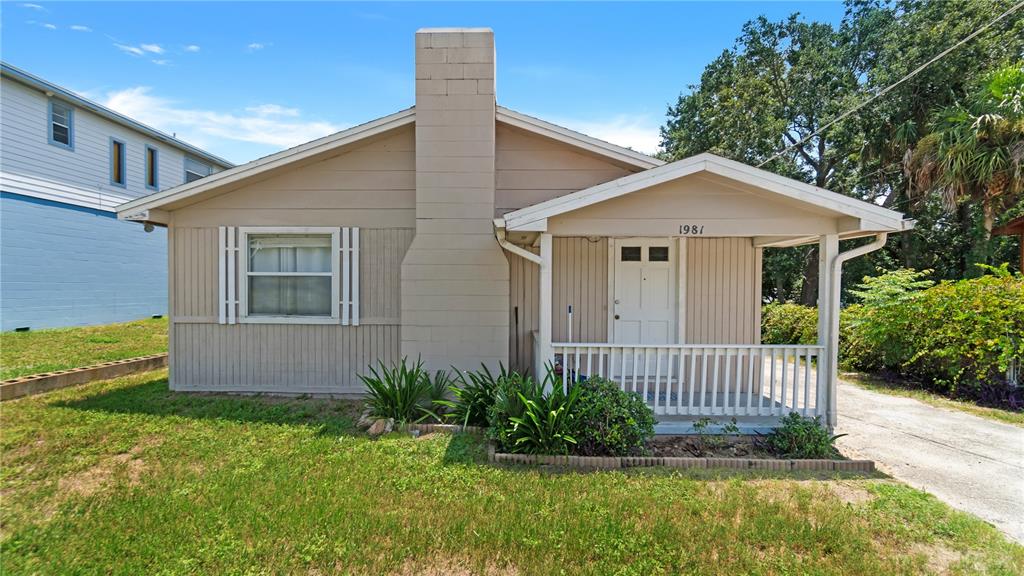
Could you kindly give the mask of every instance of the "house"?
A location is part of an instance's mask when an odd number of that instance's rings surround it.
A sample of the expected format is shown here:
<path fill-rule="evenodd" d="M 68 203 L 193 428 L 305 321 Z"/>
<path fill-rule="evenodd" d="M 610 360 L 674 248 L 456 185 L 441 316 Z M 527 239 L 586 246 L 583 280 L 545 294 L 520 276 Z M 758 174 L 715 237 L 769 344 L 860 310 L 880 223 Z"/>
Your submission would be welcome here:
<path fill-rule="evenodd" d="M 16 330 L 106 323 L 166 314 L 167 271 L 162 262 L 166 253 L 166 233 L 162 228 L 145 234 L 141 225 L 117 220 L 114 207 L 129 200 L 191 181 L 232 166 L 229 162 L 144 125 L 7 63 L 0 65 L 0 261 L 0 330 Z"/>
<path fill-rule="evenodd" d="M 362 393 L 357 375 L 377 360 L 422 359 L 430 369 L 507 365 L 540 373 L 553 362 L 563 380 L 599 373 L 644 396 L 663 422 L 713 415 L 769 425 L 791 408 L 835 420 L 835 355 L 838 326 L 838 280 L 841 261 L 884 245 L 886 235 L 912 226 L 901 214 L 709 154 L 667 163 L 495 105 L 495 41 L 490 29 L 427 29 L 417 32 L 415 107 L 118 207 L 119 217 L 167 227 L 170 245 L 171 387 L 176 390 L 335 394 Z M 764 346 L 759 344 L 762 249 L 810 243 L 821 245 L 822 341 L 816 346 Z M 873 236 L 873 242 L 840 255 L 839 240 Z"/>

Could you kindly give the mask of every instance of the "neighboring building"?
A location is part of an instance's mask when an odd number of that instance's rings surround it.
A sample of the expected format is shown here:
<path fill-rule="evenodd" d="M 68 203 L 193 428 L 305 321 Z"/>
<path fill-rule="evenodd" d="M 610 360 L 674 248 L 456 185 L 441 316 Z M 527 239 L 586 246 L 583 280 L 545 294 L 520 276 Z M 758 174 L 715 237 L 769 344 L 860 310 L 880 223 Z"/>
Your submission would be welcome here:
<path fill-rule="evenodd" d="M 180 185 L 232 166 L 230 163 L 3 62 L 0 89 L 0 330 L 30 329 L 106 323 L 166 314 L 167 299 L 166 232 L 162 228 L 146 233 L 141 225 L 117 220 L 113 207 L 135 198 Z"/>
<path fill-rule="evenodd" d="M 171 387 L 176 390 L 342 394 L 364 391 L 357 376 L 378 360 L 422 359 L 430 370 L 504 365 L 539 373 L 549 361 L 559 367 L 561 379 L 600 373 L 641 394 L 653 407 L 663 428 L 704 416 L 737 418 L 747 424 L 769 426 L 791 409 L 835 419 L 835 356 L 838 327 L 838 271 L 843 260 L 883 245 L 887 234 L 912 227 L 902 214 L 706 153 L 670 164 L 495 105 L 495 40 L 488 29 L 434 29 L 416 33 L 416 107 L 118 207 L 119 217 L 168 227 L 171 244 Z M 760 345 L 761 248 L 809 243 L 821 246 L 820 344 L 784 347 Z M 839 240 L 872 236 L 876 241 L 839 255 Z"/>

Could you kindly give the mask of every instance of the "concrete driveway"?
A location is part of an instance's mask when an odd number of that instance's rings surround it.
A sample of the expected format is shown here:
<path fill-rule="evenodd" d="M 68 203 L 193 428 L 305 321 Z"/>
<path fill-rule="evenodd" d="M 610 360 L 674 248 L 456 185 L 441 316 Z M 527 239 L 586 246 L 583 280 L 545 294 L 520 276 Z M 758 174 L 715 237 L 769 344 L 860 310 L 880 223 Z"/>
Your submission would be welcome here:
<path fill-rule="evenodd" d="M 838 393 L 838 432 L 850 435 L 838 440 L 837 444 L 845 455 L 875 460 L 881 470 L 917 488 L 927 491 L 955 508 L 971 513 L 991 523 L 1018 542 L 1024 543 L 1024 429 L 952 410 L 935 407 L 916 400 L 875 393 L 841 381 Z"/>

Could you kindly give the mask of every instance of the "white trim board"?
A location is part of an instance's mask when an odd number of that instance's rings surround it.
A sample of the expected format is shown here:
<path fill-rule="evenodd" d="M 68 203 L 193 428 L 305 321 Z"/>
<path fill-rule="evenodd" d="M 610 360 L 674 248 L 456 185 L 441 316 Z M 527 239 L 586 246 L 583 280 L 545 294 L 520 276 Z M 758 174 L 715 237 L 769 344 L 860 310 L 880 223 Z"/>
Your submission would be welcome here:
<path fill-rule="evenodd" d="M 507 230 L 538 230 L 549 218 L 700 172 L 708 172 L 751 185 L 772 193 L 859 219 L 862 229 L 886 231 L 901 231 L 907 229 L 903 214 L 734 161 L 705 153 L 624 177 L 508 213 L 504 217 Z"/>

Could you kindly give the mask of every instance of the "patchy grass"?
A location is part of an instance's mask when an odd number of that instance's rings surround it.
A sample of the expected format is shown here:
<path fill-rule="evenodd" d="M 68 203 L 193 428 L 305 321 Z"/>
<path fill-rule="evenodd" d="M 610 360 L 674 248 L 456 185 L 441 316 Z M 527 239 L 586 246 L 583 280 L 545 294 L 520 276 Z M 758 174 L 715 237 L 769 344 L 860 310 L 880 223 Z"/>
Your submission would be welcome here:
<path fill-rule="evenodd" d="M 969 573 L 1018 574 L 1024 571 L 1024 548 L 1007 542 L 995 529 L 904 485 L 879 478 L 820 481 L 747 473 L 731 476 L 663 470 L 557 474 L 531 468 L 496 468 L 485 464 L 484 446 L 474 436 L 431 434 L 417 439 L 396 433 L 374 442 L 352 429 L 359 406 L 351 402 L 170 393 L 162 371 L 68 389 L 3 404 L 2 535 L 5 573 L 159 573 L 550 574 L 871 574 Z"/>
<path fill-rule="evenodd" d="M 894 396 L 912 398 L 937 407 L 953 409 L 991 420 L 1024 427 L 1024 412 L 981 406 L 971 402 L 955 400 L 920 388 L 914 388 L 909 385 L 902 385 L 877 377 L 860 373 L 847 372 L 841 375 L 842 380 L 869 390 Z"/>
<path fill-rule="evenodd" d="M 0 333 L 0 381 L 28 375 L 80 367 L 111 361 L 159 353 L 167 351 L 167 320 L 163 318 L 96 326 Z"/>

